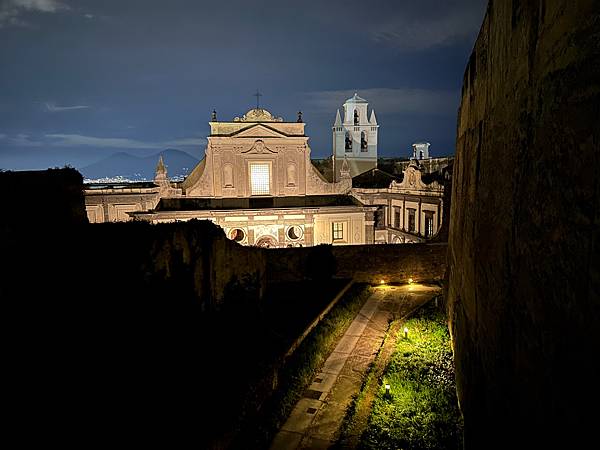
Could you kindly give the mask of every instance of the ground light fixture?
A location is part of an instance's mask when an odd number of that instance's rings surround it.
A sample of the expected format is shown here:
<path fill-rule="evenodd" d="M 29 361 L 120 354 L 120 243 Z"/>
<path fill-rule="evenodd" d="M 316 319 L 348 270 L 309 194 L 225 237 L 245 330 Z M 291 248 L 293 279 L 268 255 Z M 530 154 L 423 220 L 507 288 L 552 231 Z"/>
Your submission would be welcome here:
<path fill-rule="evenodd" d="M 408 281 L 409 284 L 412 284 L 413 283 L 413 279 L 411 278 L 409 278 Z"/>
<path fill-rule="evenodd" d="M 391 388 L 390 384 L 385 384 L 385 393 L 386 397 L 390 397 L 391 395 Z"/>
<path fill-rule="evenodd" d="M 385 280 L 381 279 L 380 282 L 381 285 L 385 284 Z"/>
<path fill-rule="evenodd" d="M 405 339 L 408 338 L 408 328 L 406 327 L 404 327 L 404 337 Z"/>

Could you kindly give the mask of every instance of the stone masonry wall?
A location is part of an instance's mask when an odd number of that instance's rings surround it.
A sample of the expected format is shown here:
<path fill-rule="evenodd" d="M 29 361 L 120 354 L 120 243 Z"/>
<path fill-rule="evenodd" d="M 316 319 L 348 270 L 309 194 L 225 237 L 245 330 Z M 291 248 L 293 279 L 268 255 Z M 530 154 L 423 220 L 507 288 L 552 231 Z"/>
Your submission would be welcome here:
<path fill-rule="evenodd" d="M 438 244 L 403 244 L 335 246 L 327 245 L 295 249 L 271 249 L 266 252 L 267 260 L 267 281 L 291 281 L 322 276 L 329 274 L 341 278 L 353 278 L 358 282 L 379 283 L 382 279 L 386 282 L 406 283 L 410 277 L 415 281 L 442 281 L 446 267 L 446 243 Z"/>
<path fill-rule="evenodd" d="M 600 181 L 600 3 L 596 0 L 491 1 L 464 76 L 455 159 L 448 249 L 449 267 L 448 303 L 455 358 L 458 394 L 465 422 L 465 449 L 528 448 L 584 448 L 584 440 L 597 441 L 596 426 L 599 392 L 596 367 L 600 342 L 597 329 L 600 322 Z"/>

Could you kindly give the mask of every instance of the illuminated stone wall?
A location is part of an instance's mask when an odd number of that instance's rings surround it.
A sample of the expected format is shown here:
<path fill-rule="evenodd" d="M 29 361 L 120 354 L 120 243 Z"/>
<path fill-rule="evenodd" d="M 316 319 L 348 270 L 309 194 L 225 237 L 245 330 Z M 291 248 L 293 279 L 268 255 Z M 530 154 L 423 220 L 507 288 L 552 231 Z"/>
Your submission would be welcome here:
<path fill-rule="evenodd" d="M 227 198 L 248 197 L 252 195 L 291 196 L 330 194 L 345 194 L 351 189 L 351 180 L 348 173 L 336 183 L 329 183 L 311 163 L 310 157 L 311 151 L 303 122 L 285 122 L 263 109 L 252 109 L 241 118 L 236 118 L 231 122 L 210 122 L 211 131 L 205 151 L 204 157 L 180 186 L 184 195 L 191 197 L 212 197 Z M 252 167 L 261 167 L 265 184 L 260 192 L 253 191 L 259 186 L 253 184 Z M 257 185 L 257 175 L 253 182 Z"/>
<path fill-rule="evenodd" d="M 588 412 L 598 406 L 597 356 L 600 346 L 597 329 L 600 322 L 599 210 L 600 134 L 600 3 L 596 0 L 541 0 L 533 1 L 491 1 L 464 76 L 454 169 L 449 244 L 449 309 L 455 356 L 458 392 L 465 423 L 465 449 L 528 448 L 586 448 L 585 439 L 595 440 L 597 414 Z"/>
<path fill-rule="evenodd" d="M 421 244 L 330 246 L 294 249 L 274 249 L 266 251 L 268 281 L 293 281 L 318 276 L 332 271 L 333 276 L 341 278 L 352 278 L 356 281 L 380 284 L 380 280 L 403 283 L 412 277 L 414 281 L 442 281 L 446 268 L 446 244 Z"/>

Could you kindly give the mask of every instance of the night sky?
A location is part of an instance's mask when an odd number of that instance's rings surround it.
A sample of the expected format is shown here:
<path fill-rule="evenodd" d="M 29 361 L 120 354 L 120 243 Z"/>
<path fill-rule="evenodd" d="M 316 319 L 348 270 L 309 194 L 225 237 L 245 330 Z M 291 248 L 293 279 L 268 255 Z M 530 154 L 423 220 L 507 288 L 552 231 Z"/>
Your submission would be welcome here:
<path fill-rule="evenodd" d="M 302 110 L 313 158 L 331 155 L 331 129 L 337 108 L 356 91 L 375 109 L 379 125 L 379 156 L 409 156 L 411 143 L 419 139 L 431 142 L 431 156 L 453 155 L 458 104 L 463 72 L 484 15 L 486 0 L 295 1 L 91 0 L 0 0 L 0 169 L 38 169 L 69 164 L 78 168 L 120 151 L 143 157 L 167 148 L 181 149 L 200 159 L 204 151 L 211 111 L 216 108 L 219 120 L 230 120 L 256 105 L 255 90 L 262 91 L 261 107 L 292 122 Z"/>

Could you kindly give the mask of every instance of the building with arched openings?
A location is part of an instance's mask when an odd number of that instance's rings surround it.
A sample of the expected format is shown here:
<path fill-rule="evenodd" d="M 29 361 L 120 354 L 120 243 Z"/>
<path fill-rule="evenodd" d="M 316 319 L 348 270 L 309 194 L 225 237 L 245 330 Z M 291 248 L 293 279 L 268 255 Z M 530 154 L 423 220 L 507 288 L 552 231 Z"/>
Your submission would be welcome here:
<path fill-rule="evenodd" d="M 422 163 L 430 160 L 415 158 L 399 175 L 391 175 L 377 169 L 377 126 L 374 110 L 367 121 L 368 103 L 356 94 L 344 103 L 344 122 L 338 112 L 333 130 L 335 171 L 336 175 L 332 183 L 313 165 L 310 157 L 311 151 L 301 116 L 295 122 L 287 122 L 264 109 L 256 108 L 230 121 L 219 121 L 213 111 L 203 159 L 182 182 L 171 182 L 167 175 L 167 168 L 161 158 L 158 164 L 154 182 L 123 185 L 88 185 L 85 192 L 86 208 L 90 222 L 141 220 L 156 223 L 195 219 L 210 220 L 221 227 L 229 238 L 242 244 L 270 247 L 309 246 L 325 243 L 334 245 L 421 242 L 436 235 L 442 225 L 444 187 L 440 180 L 428 175 Z"/>
<path fill-rule="evenodd" d="M 351 176 L 354 177 L 369 170 L 377 167 L 377 143 L 379 126 L 376 119 L 374 110 L 368 111 L 368 102 L 356 93 L 352 97 L 346 100 L 343 106 L 343 121 L 338 109 L 332 129 L 333 139 L 333 167 L 334 181 L 340 179 L 343 161 L 347 161 Z"/>
<path fill-rule="evenodd" d="M 210 220 L 223 228 L 228 237 L 242 244 L 271 247 L 310 246 L 320 244 L 361 244 L 374 242 L 373 215 L 376 208 L 364 205 L 351 194 L 352 181 L 347 162 L 341 164 L 339 179 L 331 183 L 311 164 L 309 140 L 305 133 L 305 124 L 300 117 L 295 122 L 287 122 L 264 109 L 256 108 L 230 121 L 221 121 L 213 114 L 203 158 L 182 183 L 169 182 L 163 162 L 159 162 L 155 182 L 152 186 L 109 189 L 89 186 L 86 192 L 86 206 L 90 221 L 141 220 L 157 223 L 198 219 Z"/>

